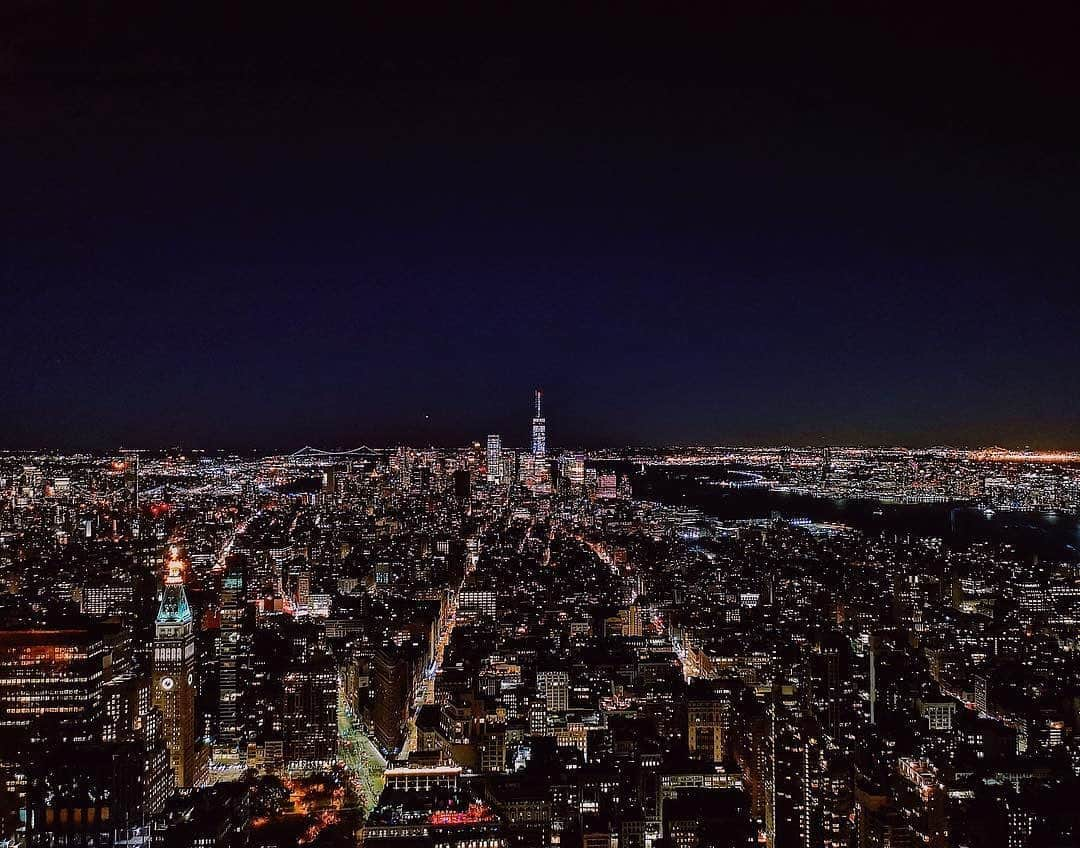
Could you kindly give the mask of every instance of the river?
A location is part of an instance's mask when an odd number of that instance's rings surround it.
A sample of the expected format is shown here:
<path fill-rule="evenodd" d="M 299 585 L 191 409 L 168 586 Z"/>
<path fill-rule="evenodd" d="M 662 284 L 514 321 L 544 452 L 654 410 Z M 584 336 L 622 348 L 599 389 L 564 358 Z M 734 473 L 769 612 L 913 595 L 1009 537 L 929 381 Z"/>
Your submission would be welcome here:
<path fill-rule="evenodd" d="M 922 504 L 897 504 L 862 498 L 844 499 L 791 493 L 762 487 L 730 488 L 709 485 L 708 480 L 736 480 L 741 472 L 715 467 L 649 467 L 642 474 L 638 466 L 620 464 L 619 472 L 631 472 L 634 497 L 696 508 L 711 516 L 723 519 L 744 519 L 767 518 L 775 512 L 786 518 L 807 517 L 814 521 L 841 523 L 866 532 L 940 537 L 958 547 L 978 541 L 1013 545 L 1021 555 L 1035 554 L 1048 559 L 1080 559 L 1080 518 L 1074 513 L 1057 512 L 995 511 L 989 513 L 969 502 Z"/>

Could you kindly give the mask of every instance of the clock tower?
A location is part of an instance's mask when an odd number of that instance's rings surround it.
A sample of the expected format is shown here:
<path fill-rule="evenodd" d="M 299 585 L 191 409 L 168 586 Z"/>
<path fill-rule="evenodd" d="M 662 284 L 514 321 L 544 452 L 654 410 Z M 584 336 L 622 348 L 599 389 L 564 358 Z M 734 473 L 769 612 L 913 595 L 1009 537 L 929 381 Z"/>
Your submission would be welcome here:
<path fill-rule="evenodd" d="M 155 626 L 152 680 L 152 702 L 161 711 L 164 736 L 177 787 L 192 786 L 194 774 L 194 689 L 195 643 L 193 619 L 184 588 L 184 565 L 176 548 L 171 548 L 167 561 L 163 592 Z"/>

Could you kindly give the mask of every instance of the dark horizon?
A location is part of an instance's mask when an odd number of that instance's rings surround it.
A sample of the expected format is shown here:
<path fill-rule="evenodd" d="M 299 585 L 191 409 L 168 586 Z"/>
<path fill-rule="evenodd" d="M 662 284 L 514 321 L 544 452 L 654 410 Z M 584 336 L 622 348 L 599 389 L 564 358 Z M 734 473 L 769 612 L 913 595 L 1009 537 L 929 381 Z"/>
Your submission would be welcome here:
<path fill-rule="evenodd" d="M 544 385 L 551 447 L 650 444 L 964 445 L 1080 449 L 1080 347 L 1072 318 L 1080 305 L 1074 198 L 1080 195 L 1080 120 L 1071 104 L 1080 69 L 1072 42 L 1074 6 L 1017 16 L 982 8 L 750 12 L 715 8 L 659 16 L 593 8 L 572 14 L 520 9 L 471 17 L 440 8 L 401 17 L 389 6 L 314 18 L 242 4 L 222 10 L 166 5 L 48 2 L 8 6 L 0 18 L 0 100 L 5 197 L 0 265 L 0 335 L 4 340 L 0 448 L 148 445 L 465 444 L 497 431 L 508 444 L 527 444 L 532 386 Z"/>

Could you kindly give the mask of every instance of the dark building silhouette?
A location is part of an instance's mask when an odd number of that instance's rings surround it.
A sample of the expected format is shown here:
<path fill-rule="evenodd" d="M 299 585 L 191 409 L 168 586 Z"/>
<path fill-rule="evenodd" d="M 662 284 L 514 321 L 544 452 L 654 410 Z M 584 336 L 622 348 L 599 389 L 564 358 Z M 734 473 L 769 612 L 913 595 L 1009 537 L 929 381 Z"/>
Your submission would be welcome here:
<path fill-rule="evenodd" d="M 408 664 L 401 653 L 391 648 L 383 648 L 375 652 L 372 663 L 373 687 L 374 692 L 372 718 L 377 739 L 385 748 L 394 749 L 400 746 L 403 739 L 403 726 L 407 716 L 409 683 Z"/>

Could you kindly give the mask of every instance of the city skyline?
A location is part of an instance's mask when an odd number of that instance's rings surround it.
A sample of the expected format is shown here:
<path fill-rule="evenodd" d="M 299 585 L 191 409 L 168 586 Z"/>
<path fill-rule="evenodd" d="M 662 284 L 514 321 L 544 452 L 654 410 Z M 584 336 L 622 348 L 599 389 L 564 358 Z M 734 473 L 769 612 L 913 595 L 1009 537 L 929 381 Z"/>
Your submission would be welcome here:
<path fill-rule="evenodd" d="M 83 451 L 103 455 L 118 451 L 136 456 L 142 452 L 156 453 L 193 451 L 218 453 L 227 452 L 265 456 L 313 451 L 384 450 L 401 447 L 447 449 L 460 448 L 469 444 L 480 446 L 484 440 L 498 439 L 498 448 L 522 448 L 539 460 L 547 459 L 549 443 L 546 413 L 542 410 L 544 391 L 538 387 L 533 392 L 532 416 L 527 431 L 520 421 L 501 432 L 465 439 L 458 443 L 416 442 L 397 441 L 384 444 L 355 443 L 290 445 L 273 447 L 200 445 L 196 444 L 141 445 L 105 444 L 78 448 L 43 445 L 20 448 L 11 448 L 0 445 L 0 453 L 14 454 L 35 452 L 65 454 Z M 675 441 L 667 443 L 630 442 L 622 444 L 601 444 L 561 443 L 555 452 L 569 450 L 612 451 L 666 451 L 709 448 L 743 450 L 766 449 L 897 449 L 913 451 L 942 450 L 1010 456 L 1016 461 L 1031 461 L 1080 462 L 1080 450 L 1072 450 L 1067 446 L 1038 447 L 1031 444 L 964 444 L 945 442 L 919 444 L 855 442 L 844 443 L 819 441 L 815 443 L 749 441 L 741 443 L 714 441 Z"/>
<path fill-rule="evenodd" d="M 591 451 L 600 456 L 612 451 L 634 452 L 691 450 L 697 449 L 766 450 L 793 449 L 885 450 L 892 449 L 914 452 L 947 451 L 992 456 L 998 461 L 1071 463 L 1080 461 L 1080 451 L 1059 446 L 1045 447 L 994 444 L 968 445 L 944 442 L 928 444 L 870 443 L 833 443 L 753 442 L 739 443 L 677 441 L 666 444 L 631 443 L 621 444 L 561 444 L 558 449 Z M 307 451 L 387 450 L 400 447 L 442 449 L 460 448 L 468 444 L 479 447 L 485 438 L 491 452 L 493 439 L 497 440 L 494 451 L 521 446 L 538 461 L 546 461 L 548 457 L 547 419 L 542 409 L 544 391 L 537 387 L 533 392 L 533 413 L 527 434 L 520 441 L 513 436 L 520 426 L 508 426 L 509 440 L 500 433 L 465 440 L 457 444 L 395 442 L 381 445 L 359 444 L 329 444 L 263 448 L 248 446 L 220 447 L 188 444 L 135 446 L 131 445 L 99 445 L 80 449 L 98 455 L 106 455 L 116 451 L 137 457 L 139 453 L 195 452 L 200 453 L 232 453 L 265 456 L 292 454 L 297 455 Z M 8 448 L 0 446 L 0 454 L 55 453 L 61 455 L 81 452 L 78 448 L 47 446 Z"/>
<path fill-rule="evenodd" d="M 0 777 L 0 837 L 22 848 L 94 841 L 135 846 L 265 848 L 304 843 L 343 848 L 571 848 L 879 848 L 883 843 L 940 848 L 1032 848 L 1074 844 L 1080 825 L 1073 799 L 1080 784 L 1077 638 L 1080 633 L 1080 463 L 1076 454 L 845 448 L 568 450 L 545 436 L 560 420 L 534 394 L 519 422 L 534 438 L 508 446 L 497 433 L 462 447 L 299 451 L 271 456 L 153 452 L 100 455 L 0 455 Z"/>

